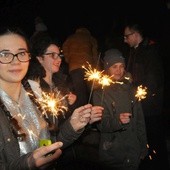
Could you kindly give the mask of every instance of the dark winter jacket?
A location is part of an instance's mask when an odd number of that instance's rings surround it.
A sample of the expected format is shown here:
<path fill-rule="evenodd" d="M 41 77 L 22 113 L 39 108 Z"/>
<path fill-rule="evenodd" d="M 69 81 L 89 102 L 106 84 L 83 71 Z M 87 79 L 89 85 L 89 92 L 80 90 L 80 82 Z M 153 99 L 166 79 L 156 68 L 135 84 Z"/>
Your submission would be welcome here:
<path fill-rule="evenodd" d="M 164 74 L 162 62 L 158 46 L 147 39 L 144 39 L 139 45 L 137 48 L 131 48 L 130 53 L 127 69 L 127 71 L 131 73 L 132 74 L 133 82 L 136 87 L 140 85 L 147 87 L 148 91 L 146 100 L 142 100 L 142 105 L 145 117 L 154 115 L 155 116 L 160 114 L 162 110 L 163 98 L 164 78 Z"/>
<path fill-rule="evenodd" d="M 100 160 L 105 164 L 110 167 L 115 167 L 123 168 L 127 169 L 127 167 L 138 167 L 141 158 L 145 157 L 147 153 L 147 147 L 146 149 L 147 142 L 146 135 L 144 118 L 141 106 L 134 96 L 130 83 L 126 83 L 122 84 L 113 84 L 108 87 L 105 87 L 102 91 L 102 89 L 95 90 L 93 94 L 93 105 L 101 105 L 104 107 L 104 111 L 103 116 L 101 122 L 98 123 L 98 127 L 101 133 L 99 152 L 100 156 Z M 119 117 L 120 113 L 128 112 L 133 113 L 129 124 L 120 124 Z"/>

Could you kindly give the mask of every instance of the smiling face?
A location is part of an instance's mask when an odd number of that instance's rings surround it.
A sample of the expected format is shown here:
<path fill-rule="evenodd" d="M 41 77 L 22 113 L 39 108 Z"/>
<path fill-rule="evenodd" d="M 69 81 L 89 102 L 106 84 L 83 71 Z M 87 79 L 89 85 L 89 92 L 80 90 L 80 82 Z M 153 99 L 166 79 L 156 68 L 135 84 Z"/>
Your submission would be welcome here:
<path fill-rule="evenodd" d="M 21 62 L 16 58 L 18 57 L 14 57 L 13 61 L 11 63 L 5 64 L 0 63 L 0 82 L 1 86 L 3 83 L 4 85 L 8 83 L 20 83 L 21 81 L 24 77 L 28 69 L 29 63 L 29 61 L 25 62 Z M 8 34 L 0 35 L 0 52 L 4 51 L 7 52 L 15 54 L 22 52 L 28 51 L 28 48 L 25 40 L 20 36 L 16 34 L 12 33 Z"/>
<path fill-rule="evenodd" d="M 47 49 L 44 55 L 42 56 L 37 57 L 37 58 L 41 64 L 44 68 L 46 72 L 47 75 L 48 73 L 51 74 L 58 72 L 60 68 L 61 62 L 61 58 L 59 56 L 60 52 L 59 47 L 54 44 L 51 44 Z"/>
<path fill-rule="evenodd" d="M 114 64 L 110 67 L 108 69 L 108 74 L 111 76 L 113 76 L 113 79 L 117 81 L 119 81 L 123 76 L 125 72 L 125 67 L 124 63 L 116 63 Z"/>

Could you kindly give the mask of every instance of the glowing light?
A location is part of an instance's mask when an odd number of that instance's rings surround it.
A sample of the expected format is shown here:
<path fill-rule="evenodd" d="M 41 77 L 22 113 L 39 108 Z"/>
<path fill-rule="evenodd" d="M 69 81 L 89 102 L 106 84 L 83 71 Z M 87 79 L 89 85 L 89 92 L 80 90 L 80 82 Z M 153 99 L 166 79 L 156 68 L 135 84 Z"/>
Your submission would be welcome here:
<path fill-rule="evenodd" d="M 99 80 L 101 78 L 102 74 L 103 71 L 99 71 L 96 69 L 92 69 L 92 67 L 87 61 L 88 67 L 86 68 L 83 64 L 82 68 L 85 69 L 85 80 L 90 81 L 95 80 Z"/>
<path fill-rule="evenodd" d="M 112 76 L 107 75 L 103 75 L 99 81 L 99 84 L 103 85 L 102 86 L 102 90 L 105 86 L 109 86 L 113 83 L 115 83 L 111 78 Z"/>
<path fill-rule="evenodd" d="M 152 156 L 150 155 L 149 154 L 149 159 L 152 160 Z"/>
<path fill-rule="evenodd" d="M 57 117 L 58 115 L 62 113 L 62 114 L 68 110 L 67 103 L 65 100 L 66 97 L 68 97 L 68 95 L 62 96 L 64 95 L 61 95 L 60 91 L 59 91 L 56 89 L 54 89 L 54 92 L 49 93 L 43 92 L 38 96 L 40 97 L 36 98 L 36 101 L 41 107 L 42 112 L 43 110 L 42 114 L 48 117 L 47 114 L 48 111 L 48 114 L 52 114 L 53 117 Z M 29 93 L 28 93 L 28 95 L 33 95 Z"/>
<path fill-rule="evenodd" d="M 156 154 L 156 152 L 157 151 L 153 150 L 153 153 Z"/>
<path fill-rule="evenodd" d="M 145 86 L 143 89 L 142 85 L 141 85 L 137 87 L 137 91 L 135 95 L 135 97 L 137 97 L 139 102 L 140 100 L 141 102 L 141 100 L 146 98 L 147 91 L 146 93 L 147 88 Z"/>
<path fill-rule="evenodd" d="M 85 69 L 85 78 L 84 79 L 88 81 L 92 81 L 92 84 L 90 93 L 88 101 L 89 104 L 91 99 L 91 98 L 95 82 L 97 82 L 97 84 L 100 79 L 102 75 L 102 72 L 104 71 L 99 71 L 96 69 L 92 69 L 92 67 L 87 61 L 88 67 L 86 68 L 83 64 L 82 68 Z"/>
<path fill-rule="evenodd" d="M 63 103 L 64 99 L 69 95 L 62 96 L 58 90 L 57 94 L 56 92 L 48 93 L 42 92 L 42 97 L 38 99 L 38 101 L 44 111 L 43 115 L 44 113 L 45 115 L 48 110 L 54 117 L 56 117 L 58 116 L 58 114 L 63 113 L 68 110 L 68 108 L 64 102 Z"/>

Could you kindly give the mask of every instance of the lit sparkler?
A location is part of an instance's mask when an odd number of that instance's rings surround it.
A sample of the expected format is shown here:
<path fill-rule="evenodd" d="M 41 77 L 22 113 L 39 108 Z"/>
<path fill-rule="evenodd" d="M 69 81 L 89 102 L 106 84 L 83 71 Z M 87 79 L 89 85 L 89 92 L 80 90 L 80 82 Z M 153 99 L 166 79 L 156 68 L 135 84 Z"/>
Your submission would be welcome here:
<path fill-rule="evenodd" d="M 82 68 L 85 69 L 85 80 L 90 81 L 92 81 L 92 84 L 89 98 L 88 103 L 90 102 L 94 86 L 94 84 L 97 80 L 98 82 L 102 76 L 102 72 L 104 71 L 99 71 L 96 69 L 92 69 L 92 67 L 87 61 L 88 67 L 86 68 L 83 64 Z"/>
<path fill-rule="evenodd" d="M 60 91 L 56 90 L 53 90 L 55 91 L 50 93 L 42 92 L 41 95 L 37 94 L 38 98 L 37 97 L 36 102 L 38 102 L 41 107 L 42 112 L 43 110 L 42 114 L 48 117 L 47 112 L 51 114 L 52 114 L 53 118 L 57 117 L 61 112 L 62 114 L 66 111 L 68 110 L 67 104 L 65 100 L 68 95 L 62 96 L 64 95 L 61 95 Z M 28 95 L 33 95 L 31 94 L 30 94 Z"/>
<path fill-rule="evenodd" d="M 141 101 L 141 100 L 146 98 L 147 91 L 146 93 L 147 88 L 145 86 L 143 89 L 142 85 L 141 85 L 137 87 L 137 90 L 135 96 L 137 98 L 134 102 L 132 99 L 131 103 L 132 113 L 132 118 L 134 116 L 133 111 L 134 106 L 137 101 Z"/>
<path fill-rule="evenodd" d="M 114 76 L 104 75 L 103 75 L 99 81 L 99 85 L 100 83 L 102 85 L 102 89 L 106 86 L 110 86 L 112 82 L 113 83 L 116 83 L 110 78 Z"/>
<path fill-rule="evenodd" d="M 103 101 L 104 95 L 104 87 L 106 86 L 110 86 L 112 84 L 118 83 L 123 84 L 123 82 L 121 82 L 113 81 L 112 77 L 115 75 L 110 76 L 105 74 L 105 75 L 102 76 L 101 79 L 97 82 L 102 85 L 103 92 L 102 93 L 101 102 L 101 106 Z"/>
<path fill-rule="evenodd" d="M 44 113 L 45 115 L 47 110 L 48 111 L 55 117 L 56 117 L 61 113 L 63 113 L 68 110 L 67 106 L 62 104 L 64 104 L 64 102 L 63 102 L 68 95 L 62 96 L 61 97 L 60 92 L 54 93 L 48 93 L 42 92 L 42 97 L 38 99 L 38 101 L 44 111 L 43 115 Z"/>
<path fill-rule="evenodd" d="M 92 67 L 87 61 L 88 67 L 86 68 L 83 64 L 82 68 L 85 69 L 85 80 L 86 78 L 88 82 L 89 81 L 95 80 L 95 81 L 100 79 L 102 75 L 102 72 L 104 71 L 99 71 L 96 69 L 92 69 Z"/>
<path fill-rule="evenodd" d="M 151 151 L 149 144 L 147 144 L 147 148 L 149 151 L 149 152 L 148 156 L 150 160 L 153 160 L 153 156 L 156 156 L 157 152 L 156 154 L 156 150 L 152 149 L 154 150 Z"/>
<path fill-rule="evenodd" d="M 137 91 L 135 97 L 139 98 L 138 99 L 138 101 L 142 101 L 141 100 L 146 98 L 147 91 L 146 93 L 147 88 L 145 86 L 143 89 L 142 85 L 141 85 L 137 87 Z"/>

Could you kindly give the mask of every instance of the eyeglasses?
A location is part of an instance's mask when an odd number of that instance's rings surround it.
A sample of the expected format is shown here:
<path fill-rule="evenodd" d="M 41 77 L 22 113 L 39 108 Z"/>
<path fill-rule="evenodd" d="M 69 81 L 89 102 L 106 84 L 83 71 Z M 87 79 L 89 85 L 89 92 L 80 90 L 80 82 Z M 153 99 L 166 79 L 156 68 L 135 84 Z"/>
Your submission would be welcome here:
<path fill-rule="evenodd" d="M 50 53 L 46 53 L 43 55 L 47 55 L 51 56 L 52 59 L 56 59 L 61 58 L 61 55 L 55 52 L 48 52 Z"/>
<path fill-rule="evenodd" d="M 130 36 L 134 34 L 136 32 L 134 32 L 124 35 L 125 40 L 126 39 Z"/>
<path fill-rule="evenodd" d="M 0 63 L 4 64 L 8 64 L 12 62 L 16 56 L 17 58 L 20 62 L 27 62 L 31 59 L 30 54 L 29 52 L 25 51 L 21 52 L 18 52 L 20 53 L 15 54 L 8 52 L 0 52 Z"/>

